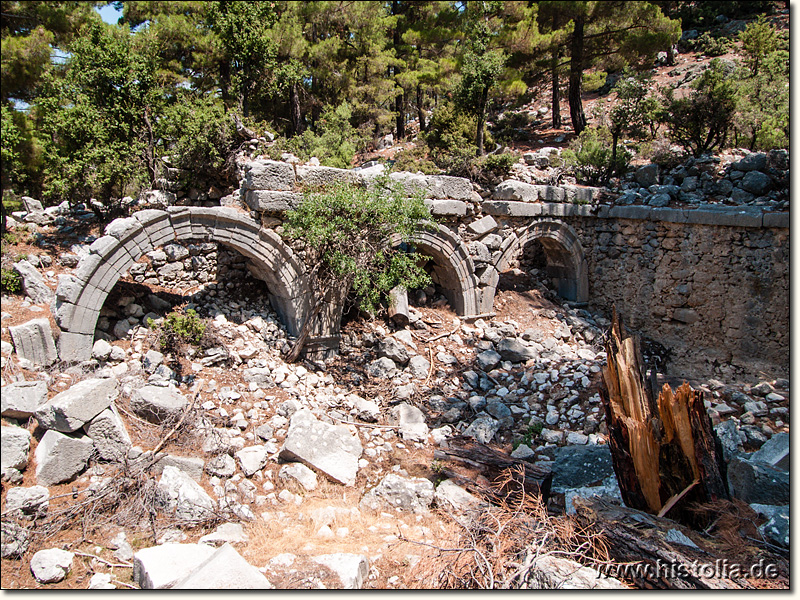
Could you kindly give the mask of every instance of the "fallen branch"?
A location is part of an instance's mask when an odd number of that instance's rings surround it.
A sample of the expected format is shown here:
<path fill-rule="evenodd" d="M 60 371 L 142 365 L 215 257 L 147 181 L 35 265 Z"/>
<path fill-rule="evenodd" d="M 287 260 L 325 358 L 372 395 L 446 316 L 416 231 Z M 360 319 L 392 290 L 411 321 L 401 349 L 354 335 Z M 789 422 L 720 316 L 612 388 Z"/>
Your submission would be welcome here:
<path fill-rule="evenodd" d="M 110 567 L 133 568 L 133 565 L 128 563 L 113 563 L 102 558 L 91 554 L 76 551 L 72 553 L 78 556 L 94 559 Z"/>

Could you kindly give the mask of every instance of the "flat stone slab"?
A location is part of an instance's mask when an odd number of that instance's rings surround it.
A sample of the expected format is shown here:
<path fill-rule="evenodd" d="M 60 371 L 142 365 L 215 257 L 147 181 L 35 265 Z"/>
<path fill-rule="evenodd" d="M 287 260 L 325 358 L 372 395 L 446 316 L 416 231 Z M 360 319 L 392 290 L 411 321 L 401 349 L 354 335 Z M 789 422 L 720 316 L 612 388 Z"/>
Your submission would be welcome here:
<path fill-rule="evenodd" d="M 363 449 L 358 436 L 354 436 L 347 427 L 327 424 L 320 421 L 307 409 L 301 409 L 293 414 L 284 444 L 280 452 L 280 458 L 287 461 L 298 461 L 324 474 L 334 481 L 350 486 L 354 485 L 358 467 L 358 461 Z"/>
<path fill-rule="evenodd" d="M 246 534 L 242 525 L 238 523 L 223 523 L 212 533 L 202 536 L 198 543 L 211 545 L 216 547 L 226 543 L 245 543 L 249 541 L 250 537 Z"/>
<path fill-rule="evenodd" d="M 235 455 L 243 472 L 246 477 L 250 477 L 263 468 L 267 462 L 269 454 L 269 449 L 263 445 L 256 445 L 243 448 L 235 453 Z"/>
<path fill-rule="evenodd" d="M 44 381 L 24 381 L 10 384 L 2 388 L 0 396 L 0 414 L 4 417 L 19 419 L 26 419 L 32 416 L 37 409 L 47 401 L 48 392 L 47 385 Z"/>
<path fill-rule="evenodd" d="M 89 379 L 79 382 L 68 389 L 60 393 L 36 410 L 35 416 L 42 427 L 67 433 L 76 431 L 109 407 L 114 399 L 118 396 L 117 381 L 111 377 L 106 379 Z"/>
<path fill-rule="evenodd" d="M 789 470 L 790 454 L 790 438 L 788 433 L 781 432 L 774 435 L 758 450 L 750 456 L 750 461 L 758 461 L 766 463 L 774 467 L 787 471 Z"/>
<path fill-rule="evenodd" d="M 135 553 L 133 564 L 133 581 L 142 589 L 168 589 L 187 576 L 198 566 L 213 555 L 216 551 L 213 547 L 203 544 L 164 544 L 143 549 Z"/>
<path fill-rule="evenodd" d="M 385 506 L 411 513 L 427 513 L 434 497 L 434 486 L 429 480 L 422 478 L 406 478 L 394 473 L 388 473 L 377 486 L 365 494 L 360 504 L 362 508 L 378 510 Z"/>
<path fill-rule="evenodd" d="M 92 454 L 94 446 L 91 439 L 87 436 L 70 435 L 54 430 L 49 430 L 44 434 L 35 451 L 36 465 L 36 478 L 39 485 L 48 486 L 72 480 L 86 468 L 88 460 Z"/>
<path fill-rule="evenodd" d="M 440 508 L 451 509 L 457 513 L 462 514 L 471 510 L 475 510 L 487 505 L 485 501 L 470 493 L 450 479 L 441 482 L 436 488 L 434 493 L 435 501 Z"/>
<path fill-rule="evenodd" d="M 188 575 L 176 583 L 172 589 L 213 589 L 217 590 L 240 589 L 274 589 L 274 587 L 258 569 L 246 561 L 230 544 L 226 543 L 205 560 L 194 568 Z"/>
<path fill-rule="evenodd" d="M 568 489 L 578 488 L 601 482 L 610 476 L 614 476 L 611 454 L 608 446 L 588 446 L 564 446 L 555 450 L 554 458 L 552 488 L 553 492 L 564 492 Z"/>

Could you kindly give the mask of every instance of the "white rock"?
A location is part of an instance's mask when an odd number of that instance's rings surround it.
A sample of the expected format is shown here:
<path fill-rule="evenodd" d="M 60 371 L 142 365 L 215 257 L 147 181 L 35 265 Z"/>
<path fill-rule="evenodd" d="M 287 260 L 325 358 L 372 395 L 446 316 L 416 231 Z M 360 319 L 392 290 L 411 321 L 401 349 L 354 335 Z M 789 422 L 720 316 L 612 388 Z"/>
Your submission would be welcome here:
<path fill-rule="evenodd" d="M 337 553 L 337 554 L 320 555 L 312 558 L 312 560 L 327 567 L 337 574 L 342 584 L 342 589 L 360 589 L 369 573 L 369 561 L 366 556 L 358 554 Z"/>
<path fill-rule="evenodd" d="M 40 551 L 34 554 L 30 564 L 31 570 L 36 580 L 40 583 L 55 583 L 63 580 L 72 568 L 72 562 L 74 557 L 74 553 L 55 548 Z"/>
<path fill-rule="evenodd" d="M 134 554 L 133 580 L 142 589 L 169 589 L 177 582 L 188 575 L 199 565 L 215 553 L 215 549 L 205 544 L 177 544 L 169 543 L 142 549 Z"/>

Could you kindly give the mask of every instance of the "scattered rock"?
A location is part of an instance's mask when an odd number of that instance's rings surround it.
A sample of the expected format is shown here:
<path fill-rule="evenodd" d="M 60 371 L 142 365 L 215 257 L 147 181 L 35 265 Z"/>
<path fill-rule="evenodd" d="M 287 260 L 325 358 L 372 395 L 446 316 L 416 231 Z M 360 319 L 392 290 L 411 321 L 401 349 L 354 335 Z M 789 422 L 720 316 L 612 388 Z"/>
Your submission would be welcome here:
<path fill-rule="evenodd" d="M 117 411 L 116 406 L 112 404 L 111 406 L 96 416 L 85 427 L 86 433 L 92 440 L 100 458 L 112 461 L 121 461 L 127 454 L 132 444 L 124 422 Z"/>
<path fill-rule="evenodd" d="M 37 551 L 32 558 L 30 565 L 33 574 L 37 582 L 45 584 L 50 583 L 56 583 L 63 580 L 71 570 L 74 553 L 55 548 Z"/>
<path fill-rule="evenodd" d="M 414 441 L 424 442 L 427 438 L 429 432 L 429 428 L 425 422 L 425 417 L 421 410 L 404 402 L 394 407 L 391 412 L 391 423 L 399 425 L 399 432 L 403 439 Z"/>
<path fill-rule="evenodd" d="M 27 419 L 32 416 L 37 409 L 47 401 L 48 391 L 46 383 L 42 381 L 23 381 L 13 383 L 3 387 L 0 396 L 0 402 L 1 408 L 0 413 L 4 417 L 18 419 Z"/>
<path fill-rule="evenodd" d="M 359 504 L 362 509 L 379 510 L 386 505 L 404 512 L 419 513 L 427 512 L 433 500 L 434 494 L 433 484 L 429 480 L 422 478 L 406 478 L 394 473 L 388 473 L 377 486 L 366 493 Z"/>
<path fill-rule="evenodd" d="M 12 469 L 19 471 L 24 470 L 27 466 L 30 447 L 31 434 L 26 430 L 19 427 L 3 426 L 0 430 L 0 441 L 1 445 L 0 460 L 0 470 L 3 476 L 7 476 L 7 470 Z"/>
<path fill-rule="evenodd" d="M 66 434 L 55 430 L 47 430 L 35 450 L 36 466 L 36 478 L 39 485 L 48 486 L 72 480 L 85 469 L 94 448 L 91 438 L 85 435 Z"/>
<path fill-rule="evenodd" d="M 312 491 L 317 488 L 318 483 L 316 474 L 311 469 L 300 463 L 290 463 L 280 468 L 278 475 L 279 479 L 286 481 L 295 481 L 301 485 L 306 491 Z"/>
<path fill-rule="evenodd" d="M 168 420 L 178 418 L 188 403 L 185 396 L 173 387 L 145 386 L 133 391 L 130 403 L 133 410 L 137 415 L 153 423 L 158 424 Z"/>
<path fill-rule="evenodd" d="M 191 573 L 197 566 L 201 564 L 215 553 L 215 549 L 205 544 L 180 544 L 169 543 L 142 549 L 135 553 L 133 565 L 133 581 L 142 589 L 169 589 L 176 583 Z"/>
<path fill-rule="evenodd" d="M 50 366 L 58 360 L 58 356 L 49 320 L 45 318 L 31 320 L 19 326 L 10 326 L 9 330 L 18 359 L 29 363 L 34 366 Z"/>
<path fill-rule="evenodd" d="M 606 576 L 594 569 L 582 565 L 574 561 L 546 554 L 535 559 L 527 582 L 529 589 L 570 589 L 575 590 L 598 589 L 630 589 L 616 578 Z"/>
<path fill-rule="evenodd" d="M 5 558 L 16 558 L 22 556 L 27 550 L 30 542 L 30 538 L 27 529 L 24 528 L 11 521 L 3 520 L 0 524 L 0 557 Z"/>
<path fill-rule="evenodd" d="M 274 587 L 258 569 L 251 565 L 229 544 L 225 543 L 210 556 L 198 565 L 187 575 L 173 585 L 171 589 L 181 589 L 192 590 L 203 589 L 210 590 L 235 589 L 274 589 Z"/>
<path fill-rule="evenodd" d="M 5 513 L 13 513 L 17 511 L 21 514 L 29 518 L 41 518 L 45 516 L 48 510 L 49 504 L 48 500 L 50 496 L 48 488 L 39 485 L 28 487 L 14 487 L 9 489 L 6 496 L 6 504 Z"/>
<path fill-rule="evenodd" d="M 214 512 L 214 502 L 197 482 L 188 475 L 177 468 L 172 466 L 165 466 L 157 487 L 162 495 L 161 501 L 166 510 L 173 513 L 177 519 L 193 522 L 201 521 L 212 516 Z"/>
<path fill-rule="evenodd" d="M 362 448 L 358 435 L 353 435 L 347 427 L 331 425 L 321 422 L 307 409 L 302 409 L 293 414 L 279 458 L 288 461 L 300 461 L 315 470 L 321 472 L 334 481 L 350 486 L 354 485 Z"/>
<path fill-rule="evenodd" d="M 213 546 L 219 546 L 226 543 L 245 543 L 249 541 L 250 537 L 246 534 L 242 525 L 238 523 L 222 523 L 213 533 L 205 535 L 200 538 L 198 543 L 203 544 L 207 544 Z"/>
<path fill-rule="evenodd" d="M 236 458 L 245 476 L 250 477 L 265 467 L 269 456 L 269 451 L 268 446 L 260 445 L 246 447 L 235 453 Z"/>
<path fill-rule="evenodd" d="M 332 570 L 339 578 L 343 589 L 361 589 L 363 583 L 369 574 L 369 561 L 366 556 L 358 554 L 336 553 L 338 554 L 319 555 L 312 558 L 312 560 Z"/>
<path fill-rule="evenodd" d="M 54 397 L 36 410 L 35 416 L 42 427 L 67 433 L 73 432 L 81 428 L 110 406 L 112 402 L 118 395 L 116 379 L 110 378 L 105 379 L 87 379 L 79 382 Z"/>
<path fill-rule="evenodd" d="M 768 464 L 749 460 L 739 457 L 733 457 L 728 465 L 727 477 L 731 495 L 747 503 L 753 503 L 773 505 L 784 505 L 789 503 L 790 496 L 789 479 L 789 473 L 772 467 Z"/>

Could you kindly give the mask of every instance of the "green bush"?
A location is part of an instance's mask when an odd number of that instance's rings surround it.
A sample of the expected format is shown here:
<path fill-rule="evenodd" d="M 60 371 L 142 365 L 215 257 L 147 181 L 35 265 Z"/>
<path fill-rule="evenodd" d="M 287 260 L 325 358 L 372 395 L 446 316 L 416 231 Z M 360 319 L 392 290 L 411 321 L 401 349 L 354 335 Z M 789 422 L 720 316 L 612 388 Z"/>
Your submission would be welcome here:
<path fill-rule="evenodd" d="M 401 150 L 395 154 L 394 160 L 391 170 L 395 172 L 405 171 L 414 173 L 419 172 L 430 175 L 442 172 L 437 165 L 427 157 L 427 149 L 425 145 L 420 145 L 413 148 Z"/>
<path fill-rule="evenodd" d="M 616 160 L 612 163 L 612 148 L 613 144 L 611 132 L 606 127 L 586 128 L 570 145 L 570 147 L 562 152 L 562 156 L 567 166 L 574 170 L 577 180 L 590 185 L 597 185 L 603 182 L 607 182 L 610 177 L 623 174 L 627 169 L 632 157 L 631 153 L 623 148 L 619 150 Z"/>
<path fill-rule="evenodd" d="M 221 101 L 208 97 L 199 98 L 187 92 L 182 94 L 177 102 L 164 110 L 163 116 L 158 123 L 157 130 L 166 151 L 170 153 L 174 166 L 186 170 L 194 177 L 203 177 L 220 178 L 225 167 L 225 162 L 236 141 L 234 124 Z"/>
<path fill-rule="evenodd" d="M 732 40 L 722 36 L 718 37 L 712 36 L 709 32 L 705 32 L 697 39 L 697 46 L 706 56 L 717 57 L 725 54 L 732 48 Z"/>
<path fill-rule="evenodd" d="M 509 112 L 504 113 L 491 129 L 493 137 L 500 143 L 508 143 L 516 141 L 525 141 L 530 139 L 531 128 L 532 124 L 530 115 L 526 112 Z"/>
<path fill-rule="evenodd" d="M 19 294 L 22 290 L 22 280 L 20 275 L 13 269 L 2 268 L 0 271 L 0 287 L 4 293 Z"/>
<path fill-rule="evenodd" d="M 714 59 L 709 66 L 693 84 L 693 91 L 688 97 L 676 98 L 672 89 L 663 90 L 661 119 L 668 127 L 670 138 L 696 157 L 717 147 L 723 147 L 733 123 L 737 104 L 737 94 L 736 83 L 725 71 L 724 66 L 719 59 Z"/>
<path fill-rule="evenodd" d="M 206 331 L 207 324 L 197 316 L 197 312 L 188 308 L 185 315 L 175 312 L 168 314 L 165 320 L 157 327 L 160 349 L 165 352 L 178 352 L 184 344 L 196 346 L 200 344 Z M 152 327 L 152 320 L 147 324 Z"/>
<path fill-rule="evenodd" d="M 314 265 L 312 283 L 318 299 L 340 295 L 352 289 L 359 309 L 371 313 L 375 312 L 380 301 L 395 286 L 402 285 L 409 289 L 421 288 L 430 284 L 430 278 L 420 265 L 417 253 L 404 251 L 401 246 L 431 216 L 420 195 L 410 199 L 400 185 L 392 184 L 387 176 L 381 178 L 368 189 L 345 184 L 337 185 L 318 193 L 307 193 L 297 209 L 286 213 L 285 235 L 288 239 L 305 241 L 308 265 Z M 386 242 L 393 238 L 401 245 L 387 247 Z"/>
<path fill-rule="evenodd" d="M 533 447 L 533 442 L 538 435 L 540 435 L 544 427 L 543 422 L 536 422 L 529 425 L 522 437 L 517 439 L 513 443 L 513 448 L 515 449 L 523 444 L 529 447 Z"/>
<path fill-rule="evenodd" d="M 504 153 L 500 154 L 490 154 L 475 160 L 478 167 L 486 170 L 498 177 L 503 177 L 508 174 L 512 166 L 518 162 L 519 156 L 512 153 Z"/>
<path fill-rule="evenodd" d="M 428 132 L 423 137 L 428 146 L 431 158 L 436 165 L 451 175 L 464 176 L 470 176 L 473 160 L 476 156 L 477 148 L 474 143 L 474 134 L 477 124 L 476 117 L 465 112 L 457 110 L 451 102 L 443 102 L 434 112 L 431 118 Z M 495 143 L 488 133 L 485 142 L 485 147 L 491 147 Z"/>
<path fill-rule="evenodd" d="M 594 71 L 592 72 L 585 72 L 582 77 L 582 88 L 584 92 L 591 93 L 596 92 L 602 88 L 606 84 L 607 74 L 605 71 Z"/>
<path fill-rule="evenodd" d="M 354 155 L 364 144 L 355 127 L 351 125 L 352 111 L 348 103 L 344 102 L 338 106 L 327 106 L 322 114 L 315 131 L 307 130 L 300 135 L 288 139 L 279 145 L 278 150 L 291 152 L 303 160 L 307 160 L 313 156 L 317 157 L 322 165 L 341 168 L 351 168 Z"/>

